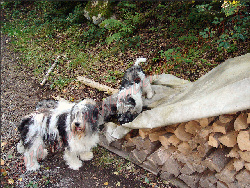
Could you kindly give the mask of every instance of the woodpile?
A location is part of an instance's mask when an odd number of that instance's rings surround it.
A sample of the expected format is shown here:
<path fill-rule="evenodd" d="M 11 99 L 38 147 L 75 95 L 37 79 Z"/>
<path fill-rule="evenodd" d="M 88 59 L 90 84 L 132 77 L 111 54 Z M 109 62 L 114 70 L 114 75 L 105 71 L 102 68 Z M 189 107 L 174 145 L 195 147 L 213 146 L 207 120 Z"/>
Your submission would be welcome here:
<path fill-rule="evenodd" d="M 139 165 L 165 180 L 169 180 L 172 183 L 180 187 L 189 187 L 193 188 L 200 187 L 237 188 L 235 187 L 245 188 L 250 187 L 250 110 L 229 114 L 221 115 L 217 117 L 206 118 L 168 126 L 159 128 L 149 129 L 132 130 L 125 138 L 115 141 L 106 147 L 112 151 L 121 155 L 127 158 L 136 164 Z"/>

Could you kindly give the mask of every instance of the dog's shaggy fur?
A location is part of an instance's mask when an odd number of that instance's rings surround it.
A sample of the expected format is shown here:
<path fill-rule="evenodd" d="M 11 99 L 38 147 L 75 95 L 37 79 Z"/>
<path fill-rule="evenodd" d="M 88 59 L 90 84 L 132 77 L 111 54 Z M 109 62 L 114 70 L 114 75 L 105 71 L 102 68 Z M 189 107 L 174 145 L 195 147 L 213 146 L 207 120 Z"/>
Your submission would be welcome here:
<path fill-rule="evenodd" d="M 121 125 L 122 124 L 127 123 L 132 121 L 141 113 L 143 105 L 142 100 L 142 95 L 146 94 L 147 98 L 152 98 L 153 94 L 149 79 L 147 78 L 146 77 L 139 63 L 144 62 L 146 62 L 146 58 L 138 58 L 132 67 L 126 70 L 120 88 L 118 95 L 117 106 L 117 118 Z"/>
<path fill-rule="evenodd" d="M 43 159 L 47 156 L 48 152 L 45 145 L 56 145 L 64 148 L 64 159 L 71 169 L 78 170 L 82 165 L 82 161 L 89 160 L 93 158 L 92 148 L 96 146 L 99 140 L 98 129 L 98 121 L 99 111 L 94 100 L 86 99 L 78 103 L 72 103 L 62 100 L 57 102 L 47 101 L 43 101 L 38 104 L 37 110 L 23 119 L 18 128 L 18 129 L 21 134 L 21 140 L 18 145 L 17 148 L 20 153 L 24 153 L 24 157 L 26 169 L 31 171 L 39 169 L 40 166 L 37 160 L 39 159 Z"/>

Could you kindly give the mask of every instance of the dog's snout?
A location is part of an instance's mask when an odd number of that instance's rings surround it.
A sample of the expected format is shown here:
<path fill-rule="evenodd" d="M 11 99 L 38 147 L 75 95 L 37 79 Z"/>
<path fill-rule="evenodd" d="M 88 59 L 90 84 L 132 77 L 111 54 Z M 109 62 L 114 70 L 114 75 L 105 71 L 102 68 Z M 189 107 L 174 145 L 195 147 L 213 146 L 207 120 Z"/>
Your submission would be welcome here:
<path fill-rule="evenodd" d="M 129 122 L 129 119 L 123 114 L 118 114 L 118 121 L 120 124 L 124 124 Z"/>
<path fill-rule="evenodd" d="M 78 127 L 80 126 L 80 123 L 79 122 L 75 122 L 75 126 Z"/>

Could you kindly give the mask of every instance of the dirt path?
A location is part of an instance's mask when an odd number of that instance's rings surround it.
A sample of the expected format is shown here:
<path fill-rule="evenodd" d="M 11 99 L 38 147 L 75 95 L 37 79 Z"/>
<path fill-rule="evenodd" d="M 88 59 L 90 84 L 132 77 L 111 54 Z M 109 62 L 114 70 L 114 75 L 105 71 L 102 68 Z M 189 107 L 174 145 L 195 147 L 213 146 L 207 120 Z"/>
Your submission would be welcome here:
<path fill-rule="evenodd" d="M 50 98 L 57 95 L 48 88 L 41 88 L 38 83 L 32 72 L 34 71 L 20 65 L 20 60 L 17 54 L 11 52 L 9 45 L 10 39 L 3 35 L 1 38 L 1 125 L 1 147 L 2 151 L 1 156 L 1 187 L 84 187 L 170 187 L 153 175 L 117 156 L 105 150 L 104 148 L 98 147 L 94 150 L 95 158 L 91 161 L 85 162 L 78 172 L 68 168 L 62 158 L 62 153 L 51 154 L 43 161 L 41 161 L 41 167 L 39 171 L 35 172 L 26 172 L 23 163 L 22 155 L 18 154 L 16 150 L 16 145 L 19 140 L 19 136 L 16 126 L 23 116 L 34 110 L 35 103 L 44 98 Z"/>

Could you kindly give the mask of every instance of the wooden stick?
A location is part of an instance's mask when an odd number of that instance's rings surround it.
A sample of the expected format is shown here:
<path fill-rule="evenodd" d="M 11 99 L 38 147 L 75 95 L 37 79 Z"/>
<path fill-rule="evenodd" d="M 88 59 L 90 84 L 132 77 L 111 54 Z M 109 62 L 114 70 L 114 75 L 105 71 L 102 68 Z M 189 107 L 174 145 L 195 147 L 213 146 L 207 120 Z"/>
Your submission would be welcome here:
<path fill-rule="evenodd" d="M 113 95 L 112 94 L 118 93 L 119 90 L 118 89 L 114 89 L 110 87 L 99 83 L 87 78 L 82 76 L 78 76 L 77 79 L 79 81 L 83 83 L 83 84 L 93 88 L 99 89 L 97 90 L 101 91 L 105 91 L 105 93 Z"/>
<path fill-rule="evenodd" d="M 55 61 L 48 71 L 47 72 L 47 73 L 44 78 L 42 82 L 41 81 L 40 85 L 43 86 L 47 80 L 49 75 L 55 67 L 58 62 L 58 59 L 62 56 L 57 56 L 57 57 Z"/>

